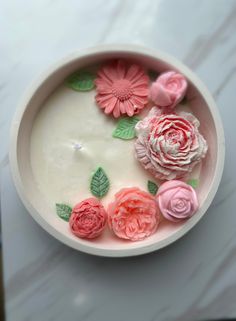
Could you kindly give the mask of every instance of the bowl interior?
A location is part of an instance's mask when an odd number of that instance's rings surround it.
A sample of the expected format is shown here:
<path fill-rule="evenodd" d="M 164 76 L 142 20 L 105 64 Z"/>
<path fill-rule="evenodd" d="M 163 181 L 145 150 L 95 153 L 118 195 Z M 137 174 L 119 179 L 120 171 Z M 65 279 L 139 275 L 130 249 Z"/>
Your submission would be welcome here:
<path fill-rule="evenodd" d="M 15 130 L 14 134 L 16 143 L 15 155 L 12 156 L 12 161 L 15 165 L 13 172 L 17 178 L 17 187 L 23 201 L 30 212 L 40 225 L 53 235 L 65 243 L 77 249 L 87 252 L 100 255 L 117 256 L 141 254 L 156 249 L 160 248 L 172 242 L 181 236 L 193 226 L 194 226 L 204 213 L 209 205 L 214 193 L 210 195 L 214 186 L 217 182 L 215 181 L 217 174 L 217 162 L 219 155 L 218 133 L 216 127 L 216 120 L 213 113 L 218 112 L 209 104 L 206 93 L 202 91 L 201 87 L 193 74 L 184 66 L 176 61 L 164 56 L 153 55 L 146 52 L 125 50 L 103 50 L 91 52 L 85 55 L 79 55 L 61 63 L 40 80 L 38 84 L 32 88 L 27 99 L 23 104 L 21 110 L 15 123 Z M 185 75 L 189 83 L 187 97 L 192 112 L 200 121 L 200 131 L 208 142 L 209 149 L 207 155 L 202 164 L 197 191 L 200 205 L 199 211 L 189 220 L 183 224 L 169 224 L 162 223 L 162 226 L 158 233 L 140 242 L 127 242 L 118 238 L 110 237 L 109 232 L 104 234 L 102 237 L 93 241 L 88 241 L 74 237 L 69 230 L 68 225 L 55 215 L 55 210 L 40 191 L 31 167 L 30 146 L 31 134 L 34 122 L 41 108 L 45 101 L 64 80 L 67 76 L 77 70 L 113 58 L 125 58 L 139 63 L 159 73 L 170 69 L 179 71 Z"/>

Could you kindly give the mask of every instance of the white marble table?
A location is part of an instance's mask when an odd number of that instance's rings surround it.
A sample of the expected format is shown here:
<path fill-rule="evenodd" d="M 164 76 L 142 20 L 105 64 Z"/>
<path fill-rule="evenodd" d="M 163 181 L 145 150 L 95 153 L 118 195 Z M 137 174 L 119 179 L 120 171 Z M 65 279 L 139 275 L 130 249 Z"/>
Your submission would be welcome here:
<path fill-rule="evenodd" d="M 236 173 L 235 169 L 236 153 L 235 119 L 236 115 L 235 91 L 236 85 L 236 0 L 147 0 L 143 1 L 101 0 L 86 1 L 46 0 L 31 1 L 3 0 L 1 4 L 0 18 L 2 29 L 0 57 L 0 110 L 2 223 L 6 301 L 6 313 L 8 321 L 72 321 L 76 320 L 101 321 L 193 321 L 207 318 L 236 317 L 236 212 L 235 208 L 236 186 Z M 8 146 L 9 125 L 17 104 L 23 92 L 33 78 L 54 61 L 77 49 L 103 43 L 137 43 L 167 51 L 182 60 L 198 74 L 213 93 L 217 101 L 225 128 L 226 142 L 226 161 L 222 182 L 212 205 L 203 219 L 190 233 L 170 247 L 149 255 L 139 257 L 122 259 L 108 259 L 89 256 L 75 251 L 59 243 L 40 228 L 26 211 L 16 193 L 10 174 L 7 154 Z"/>

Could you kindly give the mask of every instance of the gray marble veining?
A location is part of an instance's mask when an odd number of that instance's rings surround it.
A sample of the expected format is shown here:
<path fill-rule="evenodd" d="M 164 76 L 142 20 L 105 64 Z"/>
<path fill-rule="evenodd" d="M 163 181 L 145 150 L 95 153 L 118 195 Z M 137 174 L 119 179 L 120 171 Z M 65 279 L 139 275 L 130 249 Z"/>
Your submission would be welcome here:
<path fill-rule="evenodd" d="M 235 164 L 236 156 L 235 123 L 236 49 L 236 0 L 149 0 L 141 1 L 121 0 L 67 1 L 63 0 L 55 1 L 3 0 L 0 13 L 1 24 L 4 32 L 0 45 L 0 84 L 1 190 L 4 263 L 4 276 L 6 295 L 6 312 L 8 321 L 44 321 L 56 320 L 121 321 L 192 321 L 207 318 L 236 317 L 236 236 L 236 218 L 235 214 L 236 178 Z M 215 96 L 224 123 L 226 140 L 226 155 L 225 168 L 221 184 L 216 196 L 207 214 L 193 230 L 183 238 L 167 248 L 155 253 L 139 257 L 120 259 L 107 259 L 94 257 L 77 252 L 59 243 L 40 228 L 29 215 L 18 198 L 10 175 L 7 154 L 10 122 L 19 100 L 27 86 L 39 73 L 53 62 L 77 49 L 95 45 L 101 43 L 137 43 L 167 51 L 182 60 L 198 74 Z"/>

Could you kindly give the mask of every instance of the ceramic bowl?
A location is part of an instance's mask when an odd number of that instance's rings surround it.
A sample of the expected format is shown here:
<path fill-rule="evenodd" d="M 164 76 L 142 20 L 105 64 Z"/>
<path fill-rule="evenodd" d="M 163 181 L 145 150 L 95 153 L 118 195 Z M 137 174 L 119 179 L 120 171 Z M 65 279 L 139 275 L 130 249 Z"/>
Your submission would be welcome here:
<path fill-rule="evenodd" d="M 206 212 L 212 201 L 218 188 L 222 174 L 225 154 L 224 135 L 221 120 L 215 102 L 207 89 L 193 72 L 179 61 L 165 53 L 147 48 L 127 45 L 102 46 L 77 52 L 56 64 L 40 77 L 28 90 L 17 111 L 12 124 L 10 148 L 10 160 L 12 173 L 16 188 L 22 201 L 29 212 L 43 229 L 62 242 L 75 249 L 95 255 L 117 257 L 138 255 L 154 251 L 169 245 L 181 237 L 193 228 Z M 36 116 L 43 102 L 68 75 L 81 68 L 88 65 L 98 63 L 111 58 L 125 58 L 135 60 L 154 70 L 160 72 L 171 69 L 176 70 L 185 75 L 189 83 L 188 96 L 192 98 L 190 105 L 192 111 L 201 122 L 200 131 L 208 142 L 209 149 L 201 170 L 200 179 L 200 184 L 197 191 L 200 205 L 198 212 L 190 219 L 183 224 L 167 225 L 158 233 L 140 242 L 125 242 L 117 238 L 109 240 L 105 238 L 99 241 L 89 241 L 75 237 L 69 230 L 68 226 L 55 217 L 55 213 L 49 208 L 47 203 L 41 194 L 35 181 L 30 162 L 30 140 L 32 127 Z"/>

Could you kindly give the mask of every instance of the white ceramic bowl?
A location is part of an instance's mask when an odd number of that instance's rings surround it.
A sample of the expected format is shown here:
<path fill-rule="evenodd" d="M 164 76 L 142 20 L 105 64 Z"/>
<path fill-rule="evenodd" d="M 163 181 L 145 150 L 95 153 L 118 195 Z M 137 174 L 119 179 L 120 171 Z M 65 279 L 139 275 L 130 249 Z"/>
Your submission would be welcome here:
<path fill-rule="evenodd" d="M 30 88 L 20 104 L 12 124 L 10 148 L 10 161 L 14 182 L 21 199 L 27 209 L 34 219 L 48 232 L 57 239 L 71 247 L 81 251 L 96 255 L 117 257 L 138 255 L 160 249 L 172 243 L 181 237 L 193 227 L 207 211 L 216 193 L 222 175 L 225 151 L 224 136 L 222 125 L 215 103 L 207 89 L 197 77 L 184 65 L 174 58 L 164 53 L 151 49 L 127 45 L 102 46 L 86 50 L 82 50 L 64 59 L 55 65 L 39 78 Z M 170 69 L 175 69 L 185 75 L 189 82 L 188 96 L 194 98 L 191 104 L 191 109 L 201 123 L 200 130 L 208 142 L 209 148 L 207 155 L 204 161 L 200 176 L 200 185 L 197 192 L 199 198 L 200 208 L 196 214 L 184 224 L 173 229 L 166 228 L 161 234 L 157 233 L 143 241 L 137 242 L 124 242 L 118 238 L 108 242 L 92 242 L 74 237 L 69 230 L 64 228 L 54 218 L 56 213 L 51 213 L 38 188 L 32 172 L 30 160 L 30 141 L 32 126 L 42 103 L 67 76 L 84 66 L 111 58 L 124 58 L 133 59 L 151 68 L 160 72 Z"/>

